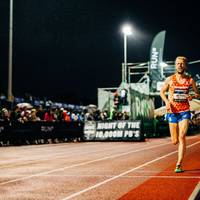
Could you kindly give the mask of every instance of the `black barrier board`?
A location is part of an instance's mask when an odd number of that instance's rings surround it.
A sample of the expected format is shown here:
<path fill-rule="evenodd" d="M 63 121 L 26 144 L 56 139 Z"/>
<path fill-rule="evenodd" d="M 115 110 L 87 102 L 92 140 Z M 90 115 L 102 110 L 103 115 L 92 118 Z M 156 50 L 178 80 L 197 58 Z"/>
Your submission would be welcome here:
<path fill-rule="evenodd" d="M 141 120 L 129 121 L 131 120 L 122 120 L 118 121 L 96 121 L 98 122 L 93 121 L 89 121 L 85 122 L 84 129 L 84 139 L 87 141 L 141 141 L 144 139 L 144 135 L 141 131 Z"/>
<path fill-rule="evenodd" d="M 43 121 L 31 122 L 19 123 L 21 122 L 15 122 L 9 123 L 0 121 L 0 141 L 9 141 L 14 144 L 17 141 L 23 141 L 27 140 L 30 141 L 40 139 L 56 139 L 54 138 L 63 139 L 74 139 L 78 138 L 82 139 L 83 137 L 83 123 L 77 122 L 47 122 Z"/>

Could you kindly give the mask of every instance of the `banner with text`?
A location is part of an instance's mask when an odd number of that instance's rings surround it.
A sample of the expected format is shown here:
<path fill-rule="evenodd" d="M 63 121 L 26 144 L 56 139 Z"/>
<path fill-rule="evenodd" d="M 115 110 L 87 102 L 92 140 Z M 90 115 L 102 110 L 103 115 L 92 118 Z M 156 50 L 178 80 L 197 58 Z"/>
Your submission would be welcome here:
<path fill-rule="evenodd" d="M 141 131 L 141 126 L 142 128 L 141 122 L 140 120 L 132 121 L 126 120 L 122 120 L 124 121 L 96 121 L 98 122 L 93 121 L 89 121 L 85 122 L 84 129 L 84 140 L 89 141 L 141 141 L 145 138 L 144 137 Z"/>
<path fill-rule="evenodd" d="M 156 82 L 158 81 L 162 81 L 163 75 L 163 69 L 161 65 L 162 65 L 163 59 L 164 44 L 166 31 L 162 31 L 156 35 L 152 43 L 150 51 L 150 68 L 149 66 L 150 74 L 150 78 L 152 82 L 151 85 L 151 89 L 156 90 Z"/>

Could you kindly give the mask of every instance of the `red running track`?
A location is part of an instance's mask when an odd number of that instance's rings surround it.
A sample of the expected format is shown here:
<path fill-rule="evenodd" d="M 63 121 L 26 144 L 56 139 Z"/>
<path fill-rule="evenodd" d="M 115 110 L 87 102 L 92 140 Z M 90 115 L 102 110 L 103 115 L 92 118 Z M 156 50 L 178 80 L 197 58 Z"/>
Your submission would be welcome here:
<path fill-rule="evenodd" d="M 187 154 L 185 158 L 184 166 L 185 172 L 180 174 L 173 173 L 177 157 L 177 146 L 171 145 L 170 138 L 152 139 L 146 140 L 146 142 L 102 142 L 80 143 L 68 143 L 44 145 L 35 145 L 16 147 L 0 147 L 0 200 L 33 200 L 31 199 L 40 200 L 65 200 L 69 199 L 86 200 L 102 199 L 109 200 L 122 199 L 120 200 L 130 199 L 155 200 L 153 199 L 179 200 L 194 199 L 199 188 L 200 174 L 200 134 L 187 137 Z"/>

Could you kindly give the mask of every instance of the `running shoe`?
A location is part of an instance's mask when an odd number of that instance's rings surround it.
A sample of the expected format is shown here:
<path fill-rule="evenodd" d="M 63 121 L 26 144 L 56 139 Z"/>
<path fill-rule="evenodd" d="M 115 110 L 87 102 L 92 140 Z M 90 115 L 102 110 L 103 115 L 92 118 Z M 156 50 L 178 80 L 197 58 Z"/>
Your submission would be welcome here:
<path fill-rule="evenodd" d="M 180 173 L 185 171 L 181 168 L 181 165 L 177 165 L 174 171 L 176 172 L 174 173 Z"/>

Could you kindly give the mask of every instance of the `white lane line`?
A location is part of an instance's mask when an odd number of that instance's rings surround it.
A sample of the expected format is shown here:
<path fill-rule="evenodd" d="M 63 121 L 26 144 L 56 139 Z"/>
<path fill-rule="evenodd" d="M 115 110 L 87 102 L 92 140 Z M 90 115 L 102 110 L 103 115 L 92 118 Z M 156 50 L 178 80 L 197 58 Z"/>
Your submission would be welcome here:
<path fill-rule="evenodd" d="M 200 179 L 200 176 L 172 176 L 156 175 L 132 175 L 128 176 L 130 175 L 126 175 L 121 177 L 122 178 L 144 178 L 142 177 L 146 178 L 147 177 L 152 178 L 156 178 L 160 179 L 164 178 L 169 179 L 167 178 L 172 179 Z M 114 177 L 114 175 L 54 175 L 48 176 L 50 175 L 44 175 L 44 177 L 78 177 L 76 178 L 83 177 L 93 177 L 91 178 L 96 177 Z"/>
<path fill-rule="evenodd" d="M 200 181 L 196 186 L 194 190 L 190 196 L 188 200 L 198 200 L 196 198 L 198 194 L 199 196 L 200 190 Z"/>
<path fill-rule="evenodd" d="M 79 192 L 74 193 L 64 198 L 62 198 L 62 200 L 66 200 L 71 199 L 80 195 L 83 193 L 87 192 L 100 186 L 112 181 L 121 177 L 136 170 L 146 166 L 150 164 L 154 163 L 160 160 L 170 156 L 178 152 L 176 151 L 178 150 L 174 151 L 163 156 L 161 156 L 153 160 L 147 162 L 143 164 L 138 166 L 138 167 L 133 168 L 118 175 L 111 178 L 105 180 L 94 185 L 79 191 Z M 189 148 L 200 143 L 200 141 L 196 142 L 186 147 Z"/>
<path fill-rule="evenodd" d="M 121 178 L 130 178 L 128 179 L 135 178 L 154 178 L 163 179 L 161 178 L 168 179 L 200 179 L 200 176 L 172 176 L 168 175 L 170 176 L 158 175 L 123 175 L 125 176 L 121 176 Z M 65 177 L 69 177 L 69 178 L 73 177 L 78 178 L 82 177 L 93 178 L 97 177 L 100 178 L 104 178 L 102 177 L 107 178 L 105 177 L 109 178 L 116 177 L 113 175 L 44 175 L 39 177 L 50 177 L 48 178 L 56 177 L 60 178 Z M 12 176 L 17 177 L 24 177 L 21 175 L 10 175 L 12 178 Z M 1 174 L 1 177 L 5 177 L 7 176 L 2 176 Z"/>
<path fill-rule="evenodd" d="M 170 144 L 172 142 L 169 142 L 167 143 L 156 145 L 153 146 L 140 149 L 134 150 L 127 152 L 122 153 L 109 156 L 107 156 L 97 159 L 80 163 L 64 167 L 55 169 L 52 170 L 39 173 L 28 176 L 26 176 L 22 178 L 15 179 L 0 183 L 0 185 L 5 185 L 9 183 L 11 183 L 28 179 L 35 177 L 41 176 L 52 173 L 65 170 L 66 169 L 72 168 L 89 164 L 105 160 L 119 157 L 124 156 L 129 154 L 138 152 L 152 149 L 163 146 Z"/>

